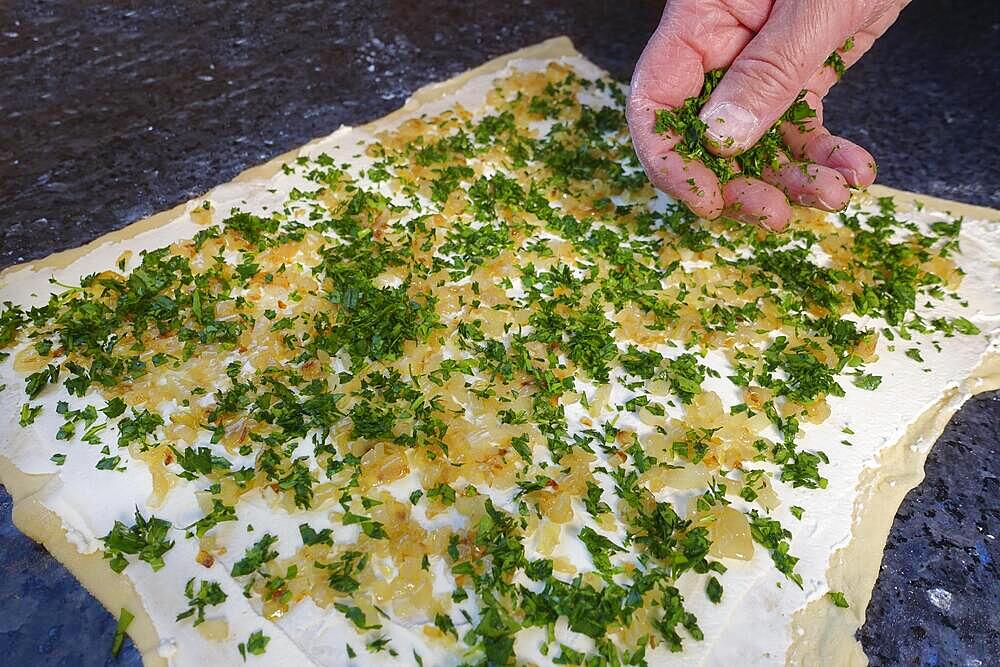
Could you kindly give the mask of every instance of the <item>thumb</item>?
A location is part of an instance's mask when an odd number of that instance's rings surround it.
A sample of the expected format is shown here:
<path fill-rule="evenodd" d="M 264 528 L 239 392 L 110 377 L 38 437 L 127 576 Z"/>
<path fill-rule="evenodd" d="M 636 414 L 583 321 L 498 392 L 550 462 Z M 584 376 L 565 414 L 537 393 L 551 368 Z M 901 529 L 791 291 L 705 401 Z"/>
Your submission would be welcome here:
<path fill-rule="evenodd" d="M 706 134 L 711 151 L 719 155 L 732 156 L 743 152 L 756 143 L 794 101 L 808 80 L 821 66 L 830 53 L 836 49 L 861 21 L 854 8 L 865 3 L 846 0 L 777 0 L 765 24 L 734 61 L 700 113 L 700 117 L 707 125 Z"/>

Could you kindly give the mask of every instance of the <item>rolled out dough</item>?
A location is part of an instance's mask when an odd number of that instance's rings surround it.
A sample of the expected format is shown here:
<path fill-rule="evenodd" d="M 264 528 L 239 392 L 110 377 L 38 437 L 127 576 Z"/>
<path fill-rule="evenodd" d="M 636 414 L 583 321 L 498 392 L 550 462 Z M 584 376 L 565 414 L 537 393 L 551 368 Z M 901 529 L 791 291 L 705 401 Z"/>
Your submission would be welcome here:
<path fill-rule="evenodd" d="M 784 656 L 774 655 L 774 664 L 815 665 L 863 664 L 867 662 L 854 635 L 864 621 L 865 611 L 878 573 L 882 552 L 894 515 L 906 492 L 921 482 L 926 455 L 951 416 L 971 394 L 1000 387 L 1000 357 L 995 337 L 990 351 L 964 381 L 948 388 L 940 399 L 920 415 L 914 415 L 902 438 L 881 449 L 877 465 L 864 471 L 855 491 L 841 510 L 852 515 L 852 537 L 831 554 L 826 571 L 830 588 L 844 592 L 851 605 L 847 610 L 836 608 L 822 597 L 813 600 L 793 615 L 791 639 Z M 66 533 L 62 519 L 45 506 L 39 499 L 58 490 L 58 475 L 29 474 L 19 469 L 11 459 L 12 440 L 22 448 L 41 444 L 23 441 L 31 435 L 17 426 L 17 419 L 8 403 L 0 427 L 5 444 L 0 447 L 0 480 L 15 499 L 14 522 L 23 532 L 45 546 L 113 614 L 126 607 L 136 615 L 128 631 L 148 666 L 170 664 L 160 637 L 129 579 L 111 572 L 100 552 L 82 553 Z M 141 234 L 161 227 L 190 211 L 196 203 L 212 197 L 210 193 L 135 223 L 74 250 L 58 253 L 40 261 L 7 269 L 0 278 L 0 291 L 5 297 L 18 291 L 28 276 L 64 270 L 80 260 L 113 246 L 126 247 Z M 402 109 L 360 128 L 372 132 L 418 114 L 424 106 L 447 97 L 476 77 L 498 73 L 515 60 L 549 60 L 579 56 L 568 39 L 561 37 L 501 57 L 443 83 L 431 85 L 416 92 Z M 1000 211 L 977 207 L 874 186 L 863 196 L 893 196 L 901 206 L 911 206 L 918 200 L 927 207 L 978 220 L 1000 220 Z M 278 172 L 281 165 L 308 151 L 315 142 L 239 174 L 232 183 L 242 184 L 265 180 Z M 769 621 L 763 614 L 755 622 L 763 624 Z"/>

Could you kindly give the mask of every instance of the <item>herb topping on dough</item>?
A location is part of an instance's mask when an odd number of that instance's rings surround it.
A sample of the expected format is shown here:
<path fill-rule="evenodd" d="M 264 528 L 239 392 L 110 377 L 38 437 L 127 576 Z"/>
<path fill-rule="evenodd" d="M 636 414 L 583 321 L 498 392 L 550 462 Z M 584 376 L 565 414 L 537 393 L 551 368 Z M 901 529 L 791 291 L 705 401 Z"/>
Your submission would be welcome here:
<path fill-rule="evenodd" d="M 484 114 L 455 107 L 434 117 L 412 118 L 363 147 L 364 171 L 321 154 L 292 161 L 284 169 L 309 185 L 292 189 L 283 208 L 266 214 L 215 210 L 208 201 L 191 215 L 203 227 L 193 236 L 58 288 L 46 305 L 27 309 L 6 302 L 0 317 L 0 338 L 26 382 L 20 425 L 33 425 L 45 394 L 61 384 L 80 408 L 61 402 L 52 466 L 61 465 L 81 448 L 102 447 L 101 474 L 114 475 L 141 460 L 153 477 L 153 508 L 171 493 L 196 492 L 205 515 L 193 525 L 175 525 L 143 509 L 103 538 L 110 568 L 163 567 L 177 541 L 197 540 L 200 564 L 226 558 L 231 567 L 182 584 L 189 607 L 177 610 L 177 623 L 204 624 L 227 598 L 214 579 L 232 576 L 272 620 L 306 599 L 347 619 L 358 636 L 346 638 L 345 656 L 366 652 L 400 656 L 382 626 L 403 622 L 469 664 L 510 664 L 523 629 L 542 628 L 539 651 L 559 664 L 641 665 L 653 646 L 679 651 L 704 635 L 676 584 L 680 577 L 698 577 L 710 602 L 724 600 L 727 564 L 763 550 L 792 585 L 802 585 L 786 528 L 771 515 L 786 487 L 825 488 L 826 453 L 799 448 L 802 431 L 826 418 L 847 383 L 876 392 L 881 378 L 865 371 L 881 335 L 918 363 L 934 353 L 909 344 L 912 332 L 975 336 L 970 320 L 919 316 L 915 306 L 952 298 L 962 276 L 952 261 L 961 220 L 920 228 L 897 218 L 890 199 L 876 212 L 825 216 L 805 211 L 787 234 L 777 235 L 727 220 L 705 222 L 655 196 L 632 153 L 623 117 L 624 93 L 612 80 L 586 80 L 556 63 L 543 72 L 517 72 L 497 80 Z M 252 529 L 240 516 L 247 494 L 258 496 L 300 528 L 294 558 L 279 557 L 278 536 L 259 529 L 245 552 L 227 553 L 227 536 Z M 242 655 L 265 653 L 269 638 L 258 630 L 238 646 Z M 556 627 L 585 639 L 586 651 L 557 639 Z M 687 135 L 680 119 L 661 117 L 661 125 Z"/>

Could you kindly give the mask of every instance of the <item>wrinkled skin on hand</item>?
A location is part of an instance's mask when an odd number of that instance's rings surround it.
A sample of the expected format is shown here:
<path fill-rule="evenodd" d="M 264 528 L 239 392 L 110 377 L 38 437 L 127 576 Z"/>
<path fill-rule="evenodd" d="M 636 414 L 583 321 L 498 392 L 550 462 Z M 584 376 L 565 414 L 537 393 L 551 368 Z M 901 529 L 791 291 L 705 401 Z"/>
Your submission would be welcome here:
<path fill-rule="evenodd" d="M 909 0 L 668 0 L 660 23 L 639 59 L 632 80 L 626 115 L 638 157 L 653 184 L 690 207 L 695 213 L 710 219 L 724 215 L 780 232 L 792 218 L 789 201 L 829 211 L 843 209 L 850 197 L 849 187 L 868 187 L 875 179 L 875 160 L 866 150 L 843 138 L 832 135 L 824 128 L 822 99 L 839 78 L 833 68 L 823 64 L 835 49 L 846 67 L 852 66 L 893 23 Z M 731 157 L 749 148 L 772 126 L 802 91 L 817 116 L 801 124 L 783 123 L 781 133 L 795 161 L 784 160 L 776 169 L 765 169 L 761 180 L 739 176 L 724 184 L 701 162 L 686 159 L 673 150 L 679 137 L 654 132 L 656 110 L 676 108 L 701 91 L 705 72 L 721 68 L 729 69 L 699 114 L 708 127 L 705 134 L 711 153 Z M 854 41 L 849 49 L 843 49 L 849 37 Z"/>

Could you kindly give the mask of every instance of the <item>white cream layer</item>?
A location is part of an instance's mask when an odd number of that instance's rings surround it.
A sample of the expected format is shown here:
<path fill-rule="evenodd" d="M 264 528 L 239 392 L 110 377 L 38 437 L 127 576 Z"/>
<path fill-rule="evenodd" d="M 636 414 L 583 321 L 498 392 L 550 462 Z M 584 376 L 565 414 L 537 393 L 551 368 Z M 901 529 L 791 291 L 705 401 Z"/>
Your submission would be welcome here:
<path fill-rule="evenodd" d="M 651 664 L 702 665 L 768 665 L 781 663 L 791 642 L 791 615 L 827 592 L 826 573 L 829 556 L 852 539 L 852 513 L 860 474 L 877 463 L 880 452 L 898 442 L 910 424 L 945 395 L 958 405 L 970 395 L 969 377 L 988 354 L 998 354 L 1000 337 L 1000 225 L 967 219 L 961 234 L 962 254 L 956 259 L 967 274 L 959 293 L 970 304 L 967 310 L 949 302 L 934 313 L 966 316 L 983 330 L 982 336 L 916 336 L 912 342 L 897 341 L 895 353 L 884 338 L 879 341 L 879 360 L 866 370 L 884 378 L 876 393 L 862 390 L 843 380 L 846 397 L 830 399 L 832 416 L 820 426 L 807 426 L 800 448 L 826 451 L 831 463 L 821 468 L 830 485 L 824 492 L 777 486 L 782 505 L 774 514 L 793 534 L 791 553 L 801 558 L 797 568 L 805 583 L 802 591 L 775 570 L 767 553 L 758 547 L 751 562 L 728 560 L 723 603 L 713 606 L 704 595 L 701 577 L 682 577 L 679 586 L 705 634 L 704 641 L 685 640 L 683 653 L 669 654 L 661 649 L 647 656 Z M 422 656 L 426 665 L 453 665 L 460 661 L 445 645 L 428 640 L 417 627 L 381 621 L 398 658 L 390 660 L 387 653 L 369 654 L 351 624 L 338 611 L 320 609 L 307 598 L 274 623 L 260 617 L 257 603 L 246 599 L 228 571 L 245 549 L 267 531 L 277 536 L 280 556 L 290 556 L 301 545 L 297 524 L 307 521 L 317 529 L 329 525 L 328 508 L 292 515 L 275 511 L 260 493 L 239 503 L 240 521 L 216 529 L 230 550 L 209 570 L 196 563 L 197 540 L 186 540 L 179 530 L 163 569 L 155 574 L 144 562 L 133 562 L 122 575 L 132 581 L 162 641 L 160 652 L 173 665 L 238 664 L 236 644 L 258 629 L 271 638 L 260 664 L 347 665 L 346 642 L 357 652 L 356 665 L 413 664 L 413 650 Z M 62 420 L 54 411 L 57 400 L 68 400 L 71 408 L 86 403 L 69 397 L 61 385 L 47 389 L 35 403 L 45 407 L 26 437 L 17 423 L 17 410 L 24 399 L 22 377 L 13 372 L 10 360 L 0 363 L 3 405 L 0 452 L 26 474 L 56 474 L 37 498 L 60 517 L 69 539 L 83 553 L 94 552 L 117 519 L 131 525 L 136 503 L 147 516 L 152 510 L 144 505 L 152 490 L 149 473 L 142 461 L 128 460 L 124 474 L 95 470 L 100 447 L 52 439 Z M 170 223 L 123 241 L 105 244 L 54 273 L 26 268 L 9 275 L 0 289 L 0 299 L 23 304 L 44 303 L 50 291 L 50 276 L 66 284 L 114 264 L 124 250 L 153 249 L 193 235 L 199 228 L 186 213 Z M 234 207 L 260 214 L 279 209 L 291 187 L 308 185 L 301 178 L 280 173 L 265 181 L 226 184 L 206 195 L 219 215 Z M 225 642 L 208 641 L 187 622 L 176 623 L 174 617 L 188 606 L 182 590 L 190 577 L 220 581 L 229 598 L 222 606 L 209 608 L 208 618 L 226 617 L 231 637 Z M 343 127 L 330 136 L 304 148 L 304 155 L 330 154 L 338 162 L 351 162 L 353 173 L 368 165 L 359 145 L 374 140 L 373 132 Z M 189 525 L 204 515 L 194 498 L 195 484 L 177 485 L 154 513 L 178 526 Z M 469 109 L 479 108 L 496 75 L 472 78 L 457 93 L 414 110 L 412 114 L 434 114 L 459 102 Z M 519 660 L 549 665 L 557 650 L 544 657 L 538 651 L 541 630 L 522 631 L 516 644 Z M 589 639 L 568 631 L 564 626 L 557 628 L 558 640 L 582 651 L 591 646 Z M 562 59 L 587 78 L 603 73 L 581 57 Z M 569 542 L 563 552 L 584 568 L 589 568 L 587 552 Z M 542 70 L 547 60 L 518 60 L 510 65 L 515 70 Z M 949 218 L 935 211 L 906 213 L 920 223 Z M 904 349 L 918 344 L 926 362 L 920 364 L 904 356 Z M 632 415 L 623 414 L 617 424 L 641 431 L 646 428 Z M 571 430 L 582 429 L 581 411 L 568 409 Z M 57 468 L 49 459 L 57 451 L 68 453 L 65 465 Z M 563 528 L 564 533 L 580 527 L 587 515 L 578 510 L 576 522 Z M 794 504 L 805 509 L 801 522 L 787 511 Z M 114 449 L 114 430 L 103 438 Z M 932 348 L 931 339 L 941 342 L 941 353 Z M 855 435 L 843 435 L 842 427 L 849 427 Z M 433 565 L 443 574 L 444 562 Z M 930 447 L 933 436 L 919 446 Z"/>

